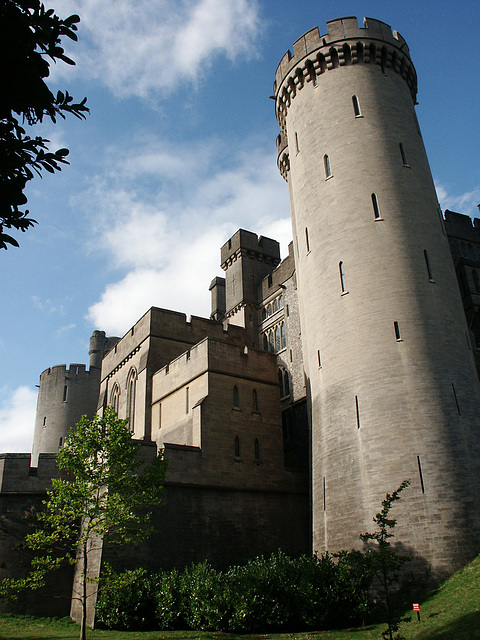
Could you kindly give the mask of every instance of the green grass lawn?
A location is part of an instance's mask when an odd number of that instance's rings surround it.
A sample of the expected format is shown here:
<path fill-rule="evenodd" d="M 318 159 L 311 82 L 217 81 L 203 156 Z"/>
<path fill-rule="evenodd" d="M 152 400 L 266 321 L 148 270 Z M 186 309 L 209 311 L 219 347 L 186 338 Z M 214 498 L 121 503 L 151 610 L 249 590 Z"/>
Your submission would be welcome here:
<path fill-rule="evenodd" d="M 416 614 L 408 611 L 405 616 L 408 620 L 401 625 L 400 633 L 408 640 L 480 640 L 480 555 L 476 560 L 453 576 L 425 601 L 421 605 L 421 622 L 418 622 Z M 119 632 L 99 630 L 89 630 L 87 634 L 88 640 L 235 640 L 239 639 L 246 640 L 379 640 L 386 625 L 382 624 L 359 629 L 354 629 L 300 633 L 239 635 L 219 633 L 186 631 L 164 632 Z M 8 616 L 1 616 L 0 621 L 0 640 L 52 640 L 56 639 L 73 640 L 79 637 L 79 626 L 66 619 L 61 620 Z"/>

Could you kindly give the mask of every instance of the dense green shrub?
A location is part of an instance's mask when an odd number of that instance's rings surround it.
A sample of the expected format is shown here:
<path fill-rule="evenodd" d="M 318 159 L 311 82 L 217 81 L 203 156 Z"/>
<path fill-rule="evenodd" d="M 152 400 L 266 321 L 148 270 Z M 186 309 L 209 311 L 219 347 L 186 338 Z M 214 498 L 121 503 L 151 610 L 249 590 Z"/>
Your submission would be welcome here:
<path fill-rule="evenodd" d="M 169 571 L 165 571 L 159 574 L 156 585 L 155 602 L 155 618 L 159 629 L 179 629 L 187 626 L 183 616 L 183 609 L 182 594 L 180 586 L 180 575 L 177 569 Z"/>
<path fill-rule="evenodd" d="M 308 628 L 329 628 L 349 623 L 362 622 L 368 610 L 369 598 L 368 594 L 371 578 L 368 568 L 362 561 L 363 555 L 357 552 L 343 553 L 338 556 L 302 556 L 298 558 L 291 558 L 279 551 L 266 558 L 262 557 L 256 558 L 242 567 L 234 567 L 225 575 L 229 580 L 229 586 L 232 612 L 229 621 L 229 630 L 236 631 L 282 630 Z"/>
<path fill-rule="evenodd" d="M 248 632 L 332 628 L 363 622 L 369 610 L 369 590 L 372 579 L 371 567 L 361 552 L 345 552 L 335 555 L 289 557 L 280 550 L 266 557 L 260 556 L 241 566 L 235 566 L 224 572 L 216 571 L 206 562 L 190 566 L 180 573 L 176 569 L 151 576 L 143 570 L 110 575 L 99 595 L 96 618 L 109 628 L 139 630 L 150 628 L 169 629 L 225 630 L 235 632 Z"/>
<path fill-rule="evenodd" d="M 107 567 L 104 574 L 104 580 L 97 599 L 96 610 L 96 619 L 100 626 L 121 630 L 148 630 L 157 628 L 155 617 L 155 608 L 158 577 L 148 573 L 145 569 L 128 570 L 122 573 L 116 573 Z"/>
<path fill-rule="evenodd" d="M 286 628 L 292 621 L 292 603 L 296 595 L 297 574 L 294 561 L 280 551 L 265 557 L 258 557 L 250 561 L 246 565 L 232 567 L 225 575 L 230 593 L 231 611 L 228 623 L 229 631 L 246 631 L 275 630 Z"/>
<path fill-rule="evenodd" d="M 184 618 L 188 626 L 193 629 L 208 630 L 225 629 L 227 617 L 228 619 L 229 600 L 228 588 L 222 572 L 217 572 L 208 562 L 192 565 L 184 570 L 180 577 L 180 588 L 182 599 L 182 610 Z"/>

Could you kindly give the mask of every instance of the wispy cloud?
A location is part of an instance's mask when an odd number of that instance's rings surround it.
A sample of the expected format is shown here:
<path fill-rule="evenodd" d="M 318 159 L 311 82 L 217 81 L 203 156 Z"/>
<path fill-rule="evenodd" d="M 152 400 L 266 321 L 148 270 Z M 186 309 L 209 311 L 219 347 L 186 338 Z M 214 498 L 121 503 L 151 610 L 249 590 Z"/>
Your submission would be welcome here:
<path fill-rule="evenodd" d="M 123 333 L 152 305 L 208 317 L 210 304 L 208 288 L 212 278 L 220 273 L 219 247 L 240 227 L 278 239 L 283 243 L 282 251 L 284 256 L 291 234 L 287 190 L 277 171 L 274 156 L 264 149 L 253 146 L 232 157 L 230 146 L 210 141 L 184 146 L 169 146 L 167 141 L 156 139 L 146 148 L 144 144 L 130 149 L 122 156 L 110 150 L 102 174 L 96 177 L 89 190 L 75 199 L 74 206 L 82 206 L 87 213 L 94 210 L 92 252 L 101 247 L 111 266 L 121 272 L 120 278 L 107 286 L 97 302 L 90 307 L 87 318 L 96 327 L 111 333 Z M 171 163 L 165 163 L 163 157 L 167 148 Z"/>
<path fill-rule="evenodd" d="M 437 183 L 435 185 L 440 204 L 443 210 L 447 209 L 468 215 L 471 217 L 479 217 L 480 215 L 478 208 L 477 208 L 480 202 L 480 187 L 477 187 L 470 191 L 460 194 L 451 193 L 446 187 L 441 184 Z"/>
<path fill-rule="evenodd" d="M 77 63 L 77 73 L 92 77 L 105 84 L 116 94 L 121 96 L 134 95 L 145 97 L 159 90 L 171 90 L 186 81 L 197 83 L 220 55 L 232 60 L 241 55 L 252 55 L 255 42 L 261 30 L 258 0 L 158 0 L 154 3 L 149 0 L 118 0 L 114 2 L 102 0 L 55 0 L 51 3 L 62 17 L 76 12 L 81 16 L 79 43 L 74 45 L 71 56 Z M 54 71 L 56 75 L 70 73 L 65 65 L 58 65 Z"/>
<path fill-rule="evenodd" d="M 53 302 L 49 299 L 43 299 L 38 296 L 32 296 L 32 302 L 35 308 L 41 311 L 45 312 L 49 314 L 56 314 L 61 316 L 65 315 L 65 313 L 63 305 Z"/>
<path fill-rule="evenodd" d="M 32 447 L 37 397 L 37 393 L 33 390 L 25 386 L 21 386 L 12 392 L 6 389 L 0 390 L 0 452 L 21 453 L 30 452 Z"/>

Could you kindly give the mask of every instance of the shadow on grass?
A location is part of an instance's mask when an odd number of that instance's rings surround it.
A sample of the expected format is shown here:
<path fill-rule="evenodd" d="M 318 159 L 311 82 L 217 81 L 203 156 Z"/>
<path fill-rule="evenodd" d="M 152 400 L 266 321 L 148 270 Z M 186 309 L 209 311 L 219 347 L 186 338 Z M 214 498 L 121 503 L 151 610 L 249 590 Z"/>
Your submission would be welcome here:
<path fill-rule="evenodd" d="M 480 640 L 480 611 L 476 611 L 460 617 L 459 617 L 437 629 L 433 629 L 420 632 L 417 636 L 418 640 Z"/>

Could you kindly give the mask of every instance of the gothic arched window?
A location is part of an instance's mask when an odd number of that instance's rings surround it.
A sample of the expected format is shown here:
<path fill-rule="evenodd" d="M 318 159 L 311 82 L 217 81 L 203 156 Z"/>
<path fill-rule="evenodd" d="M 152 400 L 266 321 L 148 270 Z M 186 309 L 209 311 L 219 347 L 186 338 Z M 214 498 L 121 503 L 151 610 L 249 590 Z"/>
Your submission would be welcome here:
<path fill-rule="evenodd" d="M 136 390 L 137 374 L 136 370 L 132 367 L 128 375 L 127 382 L 127 407 L 126 416 L 129 420 L 128 428 L 131 433 L 135 432 L 134 431 L 135 409 Z"/>
<path fill-rule="evenodd" d="M 119 405 L 120 389 L 118 383 L 115 383 L 112 389 L 110 396 L 110 403 L 109 403 L 113 408 L 118 417 Z"/>

